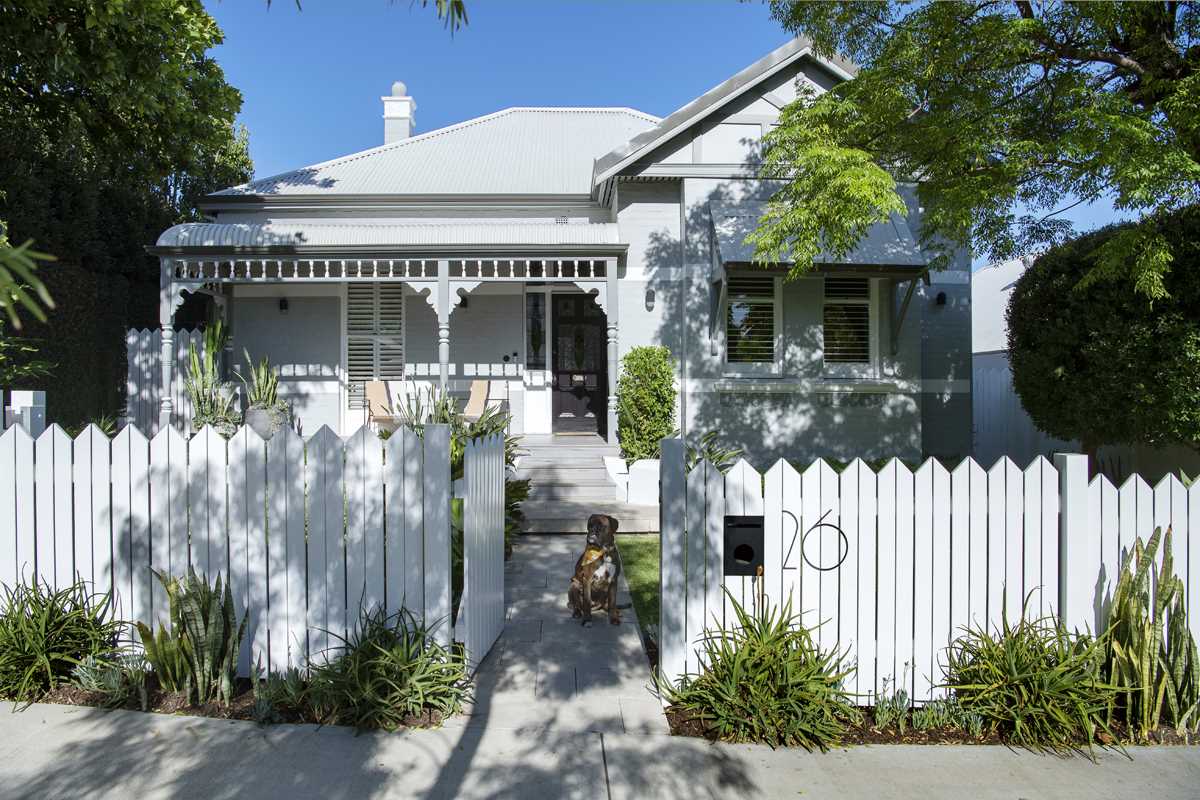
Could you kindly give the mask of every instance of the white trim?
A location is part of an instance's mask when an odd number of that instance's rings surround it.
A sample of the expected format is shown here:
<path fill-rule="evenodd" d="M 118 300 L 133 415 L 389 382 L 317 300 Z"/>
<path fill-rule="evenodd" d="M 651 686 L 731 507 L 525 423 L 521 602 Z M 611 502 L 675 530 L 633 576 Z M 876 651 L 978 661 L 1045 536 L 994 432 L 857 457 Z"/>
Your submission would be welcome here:
<path fill-rule="evenodd" d="M 348 283 L 342 282 L 339 286 L 339 313 L 341 357 L 338 374 L 339 392 L 339 412 L 338 417 L 339 435 L 347 434 L 348 397 Z"/>

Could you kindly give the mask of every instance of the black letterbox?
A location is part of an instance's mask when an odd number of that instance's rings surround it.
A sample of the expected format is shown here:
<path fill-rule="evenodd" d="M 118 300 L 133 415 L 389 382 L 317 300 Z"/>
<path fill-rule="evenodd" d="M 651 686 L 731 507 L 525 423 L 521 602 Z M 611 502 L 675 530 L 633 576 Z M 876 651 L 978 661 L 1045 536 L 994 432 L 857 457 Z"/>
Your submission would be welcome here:
<path fill-rule="evenodd" d="M 764 518 L 760 516 L 724 516 L 724 576 L 755 576 L 763 565 L 764 535 Z"/>

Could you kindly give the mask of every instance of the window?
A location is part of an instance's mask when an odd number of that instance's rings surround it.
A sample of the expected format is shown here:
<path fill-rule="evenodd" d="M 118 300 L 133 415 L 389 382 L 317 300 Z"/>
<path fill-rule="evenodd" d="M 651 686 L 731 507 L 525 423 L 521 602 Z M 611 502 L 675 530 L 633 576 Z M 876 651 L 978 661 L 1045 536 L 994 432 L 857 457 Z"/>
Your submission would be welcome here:
<path fill-rule="evenodd" d="M 735 275 L 728 276 L 727 299 L 725 309 L 726 362 L 733 373 L 778 372 L 780 313 L 778 301 L 777 279 L 769 275 Z"/>
<path fill-rule="evenodd" d="M 399 283 L 378 283 L 350 283 L 347 288 L 347 363 L 351 407 L 361 407 L 365 400 L 365 382 L 375 380 L 399 380 L 404 378 L 403 318 L 403 285 Z"/>
<path fill-rule="evenodd" d="M 824 361 L 827 373 L 867 378 L 873 371 L 874 355 L 872 336 L 871 282 L 865 278 L 826 277 L 824 281 L 823 331 L 824 343 Z"/>

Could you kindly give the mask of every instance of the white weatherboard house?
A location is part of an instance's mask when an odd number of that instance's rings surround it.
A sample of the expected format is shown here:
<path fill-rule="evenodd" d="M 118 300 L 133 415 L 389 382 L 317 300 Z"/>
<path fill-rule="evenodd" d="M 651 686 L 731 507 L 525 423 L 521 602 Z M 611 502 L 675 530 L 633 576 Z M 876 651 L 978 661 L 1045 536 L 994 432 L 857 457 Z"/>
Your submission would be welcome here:
<path fill-rule="evenodd" d="M 812 276 L 785 282 L 788 264 L 754 268 L 744 235 L 753 228 L 773 187 L 753 177 L 756 148 L 802 82 L 821 90 L 853 77 L 853 65 L 816 55 L 808 42 L 797 38 L 663 119 L 630 108 L 512 107 L 430 132 L 414 133 L 415 101 L 400 82 L 384 100 L 384 143 L 378 147 L 215 193 L 202 204 L 212 221 L 174 226 L 150 250 L 162 261 L 164 354 L 173 352 L 172 316 L 186 291 L 212 293 L 232 330 L 232 354 L 268 358 L 282 369 L 282 389 L 308 434 L 325 424 L 346 435 L 365 421 L 367 383 L 386 381 L 394 402 L 425 384 L 465 396 L 484 379 L 489 399 L 506 399 L 518 433 L 592 432 L 615 442 L 617 373 L 622 354 L 639 345 L 666 344 L 678 360 L 680 424 L 690 437 L 714 429 L 761 465 L 779 456 L 836 458 L 967 454 L 971 445 L 969 259 L 965 252 L 955 269 L 929 274 L 918 242 L 920 208 L 876 227 L 843 263 L 824 263 Z M 162 381 L 173 380 L 171 358 L 165 358 Z M 162 414 L 172 413 L 170 392 L 163 392 Z"/>

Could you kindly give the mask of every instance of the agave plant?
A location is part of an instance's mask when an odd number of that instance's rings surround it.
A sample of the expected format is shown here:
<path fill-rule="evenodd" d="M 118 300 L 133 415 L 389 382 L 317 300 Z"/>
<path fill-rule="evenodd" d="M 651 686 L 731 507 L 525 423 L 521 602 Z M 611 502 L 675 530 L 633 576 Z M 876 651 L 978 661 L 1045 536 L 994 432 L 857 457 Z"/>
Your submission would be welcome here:
<path fill-rule="evenodd" d="M 1157 527 L 1145 546 L 1139 538 L 1124 561 L 1114 594 L 1107 638 L 1107 662 L 1109 681 L 1120 690 L 1110 710 L 1110 719 L 1122 718 L 1135 737 L 1145 740 L 1165 722 L 1174 726 L 1178 732 L 1195 731 L 1200 727 L 1200 659 L 1187 620 L 1183 581 L 1172 572 L 1171 531 L 1169 526 L 1165 533 Z M 1155 575 L 1154 566 L 1160 542 L 1162 546 L 1161 565 Z"/>
<path fill-rule="evenodd" d="M 219 702 L 227 704 L 232 700 L 237 661 L 247 622 L 247 614 L 237 623 L 231 591 L 218 574 L 214 585 L 210 586 L 206 577 L 200 578 L 191 567 L 185 579 L 172 578 L 160 572 L 155 572 L 168 597 L 171 628 L 169 634 L 161 627 L 157 637 L 151 635 L 148 626 L 137 624 L 148 659 L 164 687 L 187 691 L 189 698 L 201 706 L 214 698 Z"/>

